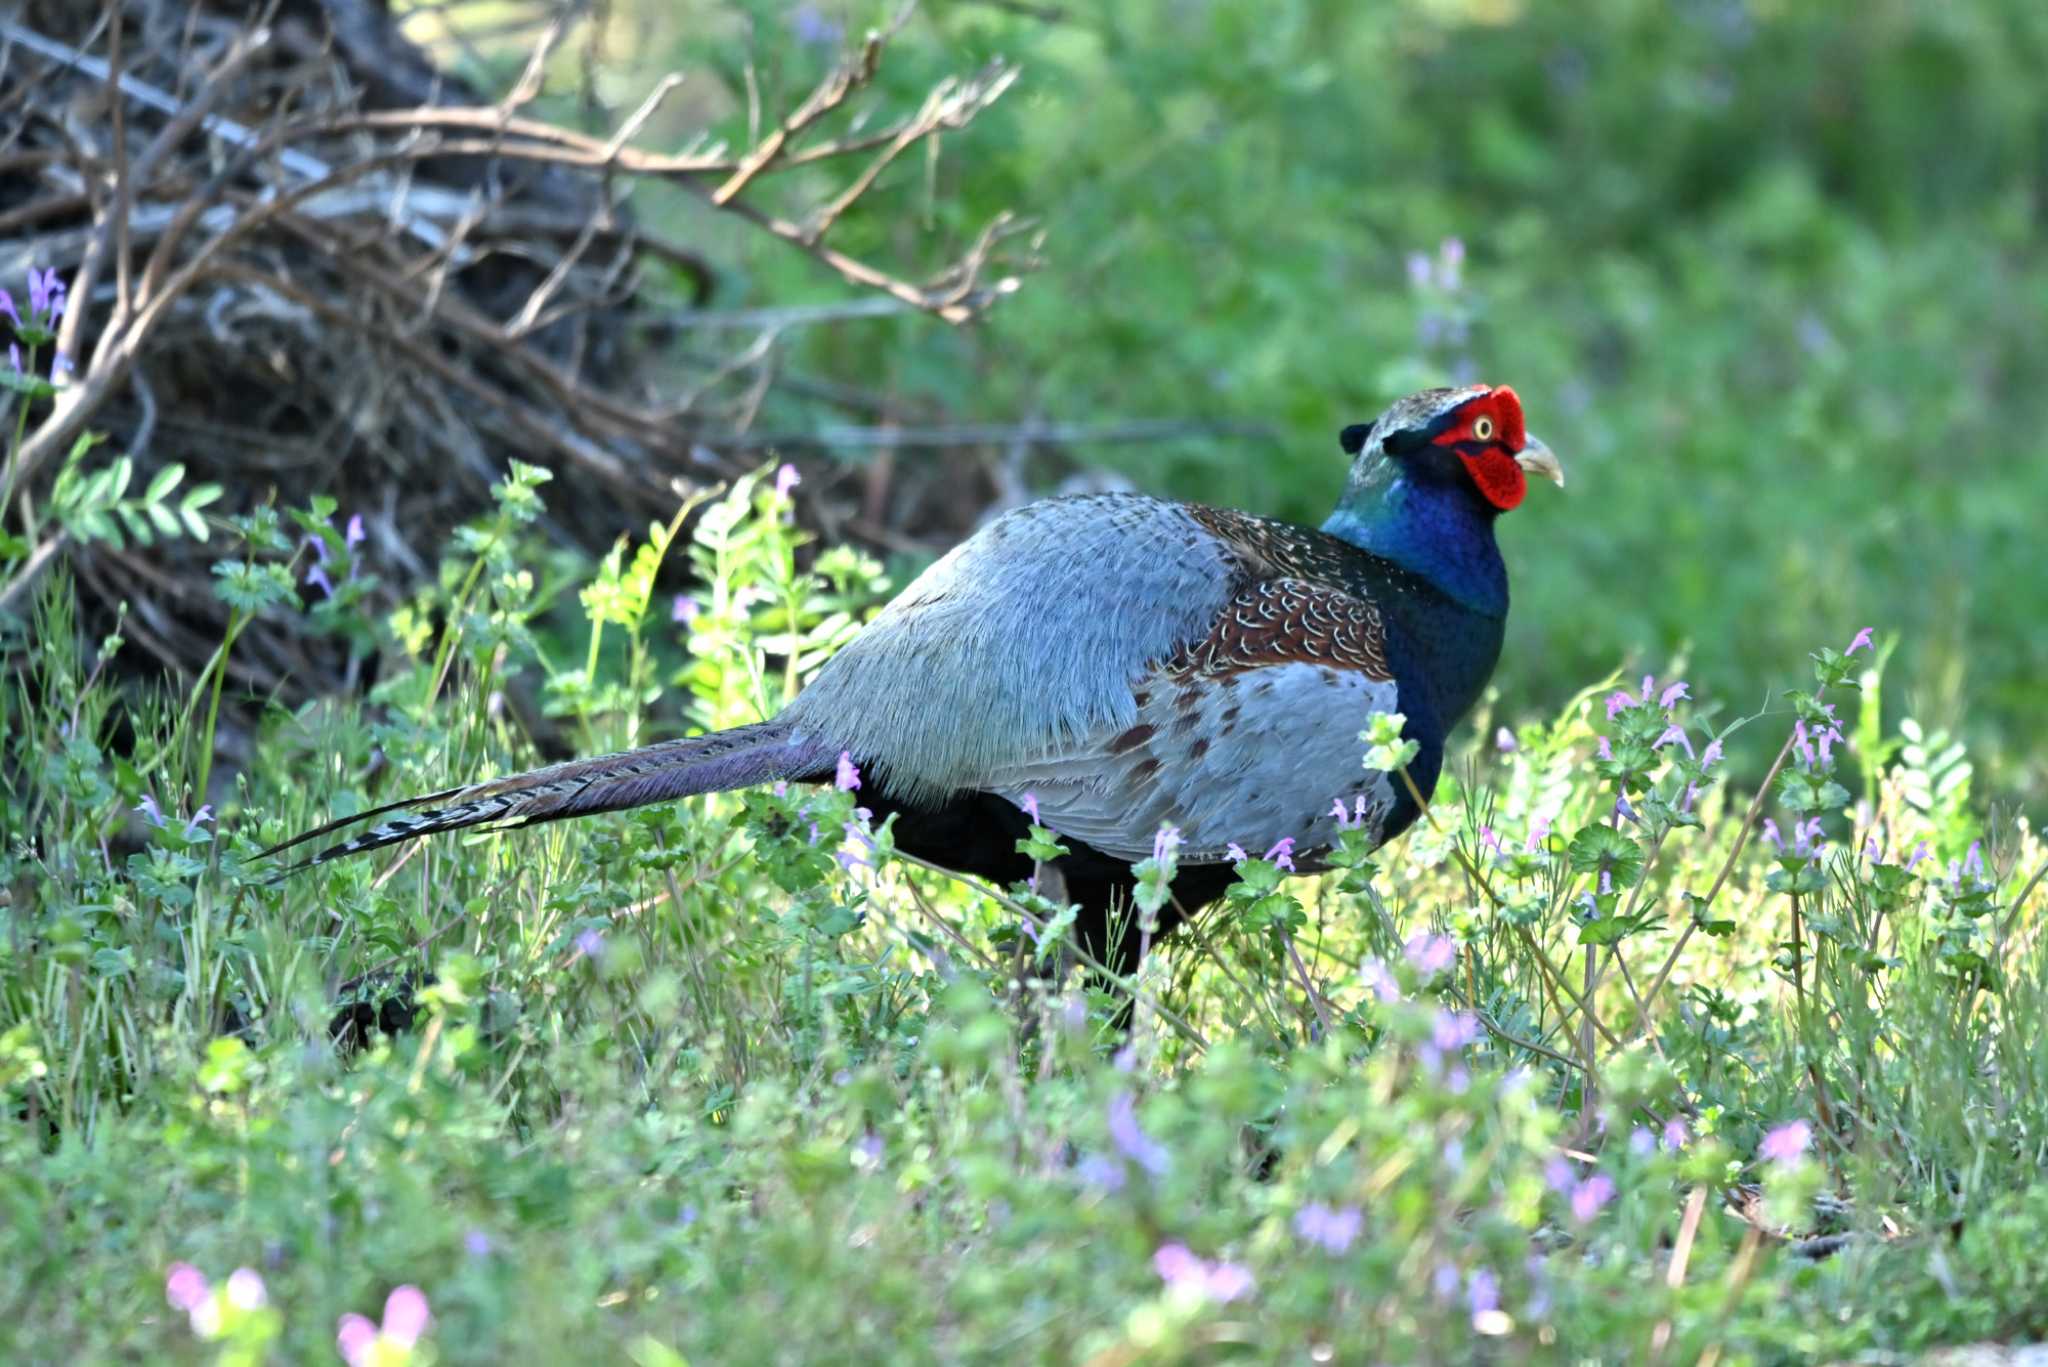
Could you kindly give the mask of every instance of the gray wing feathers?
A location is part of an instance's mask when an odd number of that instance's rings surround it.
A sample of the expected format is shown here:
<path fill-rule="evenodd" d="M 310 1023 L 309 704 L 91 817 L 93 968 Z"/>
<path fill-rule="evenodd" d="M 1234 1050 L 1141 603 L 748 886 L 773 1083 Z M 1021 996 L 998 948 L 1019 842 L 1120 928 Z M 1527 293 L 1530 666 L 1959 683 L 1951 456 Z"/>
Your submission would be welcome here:
<path fill-rule="evenodd" d="M 1048 500 L 1004 514 L 931 566 L 830 662 L 782 715 L 800 736 L 827 738 L 882 774 L 897 795 L 913 801 L 983 784 L 988 775 L 1033 758 L 1071 750 L 1092 733 L 1129 727 L 1138 717 L 1133 683 L 1182 646 L 1204 636 L 1231 596 L 1235 568 L 1225 547 L 1179 505 L 1138 495 L 1106 494 Z"/>

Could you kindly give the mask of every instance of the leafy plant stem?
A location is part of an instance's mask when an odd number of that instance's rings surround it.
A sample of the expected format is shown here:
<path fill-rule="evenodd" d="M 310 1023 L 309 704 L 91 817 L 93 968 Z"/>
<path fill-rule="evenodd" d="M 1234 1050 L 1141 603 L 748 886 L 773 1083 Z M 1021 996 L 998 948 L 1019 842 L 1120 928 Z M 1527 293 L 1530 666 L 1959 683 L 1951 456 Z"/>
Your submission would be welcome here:
<path fill-rule="evenodd" d="M 1796 732 L 1789 734 L 1744 814 L 1735 839 L 1704 899 L 1695 908 L 1694 919 L 1684 927 L 1640 1003 L 1629 1033 L 1632 1038 L 1647 1027 L 1649 1012 L 1698 924 L 1700 915 L 1710 908 L 1723 888 L 1745 846 L 1776 780 L 1792 751 Z M 1813 694 L 1816 703 L 1824 696 L 1825 688 Z"/>

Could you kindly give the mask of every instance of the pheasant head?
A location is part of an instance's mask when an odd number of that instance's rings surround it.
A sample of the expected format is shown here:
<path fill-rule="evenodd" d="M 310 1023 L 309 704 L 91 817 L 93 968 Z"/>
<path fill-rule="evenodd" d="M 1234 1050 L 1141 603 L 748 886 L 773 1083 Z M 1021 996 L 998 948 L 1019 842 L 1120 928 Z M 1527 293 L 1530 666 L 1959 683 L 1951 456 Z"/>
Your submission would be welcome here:
<path fill-rule="evenodd" d="M 1521 504 L 1532 472 L 1563 486 L 1562 467 L 1547 445 L 1527 431 L 1520 400 L 1512 388 L 1480 385 L 1426 390 L 1397 401 L 1372 423 L 1345 427 L 1339 441 L 1353 461 L 1346 489 L 1324 530 L 1408 568 L 1473 609 L 1493 614 L 1506 611 L 1506 583 L 1493 533 L 1493 520 Z"/>

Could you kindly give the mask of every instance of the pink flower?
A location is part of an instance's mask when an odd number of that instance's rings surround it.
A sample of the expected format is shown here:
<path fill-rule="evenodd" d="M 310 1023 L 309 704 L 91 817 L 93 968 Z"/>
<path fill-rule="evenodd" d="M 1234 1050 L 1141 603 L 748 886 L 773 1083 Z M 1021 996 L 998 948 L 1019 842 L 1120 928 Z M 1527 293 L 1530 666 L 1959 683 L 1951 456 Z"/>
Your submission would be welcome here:
<path fill-rule="evenodd" d="M 802 478 L 792 463 L 784 463 L 778 470 L 774 487 L 779 498 L 788 499 L 794 487 L 800 484 Z"/>
<path fill-rule="evenodd" d="M 671 608 L 671 622 L 675 624 L 689 624 L 699 615 L 700 607 L 693 597 L 683 594 L 678 594 L 673 597 Z"/>
<path fill-rule="evenodd" d="M 1570 1205 L 1573 1218 L 1579 1223 L 1584 1224 L 1590 1222 L 1615 1194 L 1615 1185 L 1611 1177 L 1602 1172 L 1596 1172 L 1576 1186 L 1570 1197 Z"/>
<path fill-rule="evenodd" d="M 1614 759 L 1609 737 L 1602 735 L 1598 738 L 1597 754 L 1600 759 L 1610 761 Z"/>
<path fill-rule="evenodd" d="M 211 1286 L 205 1275 L 189 1263 L 178 1261 L 170 1265 L 166 1280 L 166 1300 L 172 1307 L 189 1313 L 200 1301 L 211 1295 Z"/>
<path fill-rule="evenodd" d="M 1539 816 L 1532 825 L 1525 844 L 1526 851 L 1533 852 L 1543 845 L 1551 830 L 1551 820 L 1546 816 Z"/>
<path fill-rule="evenodd" d="M 1636 705 L 1636 698 L 1625 691 L 1617 690 L 1606 698 L 1606 716 L 1611 722 L 1620 712 Z"/>
<path fill-rule="evenodd" d="M 1178 827 L 1163 824 L 1155 835 L 1152 859 L 1162 864 L 1170 858 L 1182 842 L 1182 834 Z"/>
<path fill-rule="evenodd" d="M 1281 869 L 1290 872 L 1296 871 L 1292 854 L 1295 841 L 1293 837 L 1285 837 L 1273 845 L 1266 853 L 1264 858 Z"/>
<path fill-rule="evenodd" d="M 405 1361 L 431 1322 L 427 1297 L 417 1286 L 401 1285 L 390 1293 L 385 1305 L 382 1326 L 373 1325 L 366 1317 L 352 1313 L 341 1317 L 337 1329 L 337 1347 L 349 1367 L 365 1367 Z"/>
<path fill-rule="evenodd" d="M 1361 966 L 1361 981 L 1382 1003 L 1394 1003 L 1402 1000 L 1402 993 L 1397 981 L 1382 960 L 1373 957 Z"/>
<path fill-rule="evenodd" d="M 838 790 L 845 791 L 857 790 L 862 786 L 860 771 L 851 758 L 850 752 L 843 750 L 838 758 L 835 775 L 835 786 Z"/>
<path fill-rule="evenodd" d="M 1858 632 L 1845 652 L 1845 658 L 1854 654 L 1860 649 L 1872 648 L 1872 636 L 1873 628 L 1865 627 Z"/>
<path fill-rule="evenodd" d="M 1250 857 L 1241 845 L 1234 841 L 1228 843 L 1226 847 L 1226 857 L 1232 864 L 1240 864 L 1244 862 Z"/>
<path fill-rule="evenodd" d="M 1513 732 L 1503 725 L 1496 730 L 1495 745 L 1498 752 L 1504 754 L 1514 753 L 1520 748 L 1518 739 Z"/>
<path fill-rule="evenodd" d="M 1419 932 L 1408 940 L 1404 946 L 1404 954 L 1411 966 L 1426 980 L 1452 968 L 1458 957 L 1458 943 L 1447 936 L 1433 935 L 1427 932 Z"/>
<path fill-rule="evenodd" d="M 1770 1130 L 1759 1147 L 1759 1157 L 1781 1165 L 1793 1163 L 1804 1155 L 1812 1140 L 1811 1126 L 1802 1118 Z"/>
<path fill-rule="evenodd" d="M 1700 760 L 1703 769 L 1710 768 L 1722 759 L 1723 755 L 1722 742 L 1718 738 L 1709 742 L 1707 746 L 1701 751 Z"/>
<path fill-rule="evenodd" d="M 1161 1246 L 1155 1254 L 1154 1265 L 1159 1276 L 1170 1288 L 1193 1293 L 1197 1298 L 1217 1303 L 1226 1303 L 1243 1297 L 1254 1289 L 1255 1283 L 1248 1269 L 1226 1261 L 1209 1262 L 1192 1253 L 1184 1244 L 1173 1242 Z"/>
<path fill-rule="evenodd" d="M 1039 803 L 1035 792 L 1028 792 L 1022 797 L 1021 806 L 1033 825 L 1042 825 Z"/>
<path fill-rule="evenodd" d="M 1686 1123 L 1682 1117 L 1675 1116 L 1668 1120 L 1663 1128 L 1661 1143 L 1667 1151 L 1677 1152 L 1685 1148 L 1690 1141 L 1690 1135 Z"/>
<path fill-rule="evenodd" d="M 1689 696 L 1688 684 L 1683 681 L 1678 681 L 1668 686 L 1661 694 L 1658 700 L 1659 706 L 1667 710 L 1674 706 L 1676 702 Z"/>

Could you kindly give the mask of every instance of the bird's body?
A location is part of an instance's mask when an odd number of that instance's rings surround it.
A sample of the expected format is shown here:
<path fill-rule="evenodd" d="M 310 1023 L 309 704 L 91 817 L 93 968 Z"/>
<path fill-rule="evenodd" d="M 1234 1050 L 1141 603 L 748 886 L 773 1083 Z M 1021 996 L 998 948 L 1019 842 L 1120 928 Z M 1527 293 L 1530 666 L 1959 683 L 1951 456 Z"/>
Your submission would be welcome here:
<path fill-rule="evenodd" d="M 1288 840 L 1299 868 L 1311 869 L 1342 827 L 1363 823 L 1376 844 L 1397 836 L 1419 813 L 1405 783 L 1362 767 L 1359 734 L 1376 712 L 1400 712 L 1419 750 L 1407 773 L 1425 798 L 1435 785 L 1447 731 L 1478 697 L 1500 652 L 1508 596 L 1492 518 L 1520 500 L 1522 466 L 1557 471 L 1541 443 L 1525 443 L 1513 391 L 1478 388 L 1416 395 L 1344 441 L 1358 458 L 1345 499 L 1320 532 L 1227 510 L 1127 494 L 1084 495 L 1035 503 L 996 518 L 910 584 L 772 720 L 748 727 L 565 764 L 394 804 L 409 809 L 312 862 L 479 822 L 549 820 L 769 781 L 831 782 L 844 754 L 863 772 L 862 797 L 878 819 L 895 812 L 898 848 L 944 866 L 1008 884 L 1033 871 L 1015 845 L 1028 829 L 1027 798 L 1073 852 L 1059 862 L 1084 945 L 1122 969 L 1135 964 L 1136 938 L 1110 930 L 1162 825 L 1180 832 L 1177 902 L 1190 910 L 1216 897 L 1233 878 L 1232 860 Z"/>

